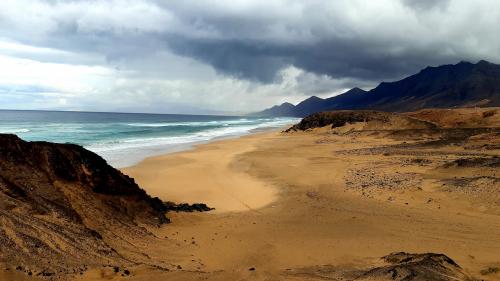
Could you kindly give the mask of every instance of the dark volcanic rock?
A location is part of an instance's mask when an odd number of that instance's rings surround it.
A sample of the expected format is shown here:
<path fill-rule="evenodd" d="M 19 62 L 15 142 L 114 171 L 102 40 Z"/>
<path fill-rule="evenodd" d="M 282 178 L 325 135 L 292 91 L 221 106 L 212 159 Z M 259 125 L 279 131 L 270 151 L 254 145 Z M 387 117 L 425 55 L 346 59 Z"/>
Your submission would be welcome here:
<path fill-rule="evenodd" d="M 375 120 L 388 121 L 388 114 L 380 112 L 372 111 L 336 111 L 332 112 L 321 112 L 310 115 L 302 119 L 301 122 L 293 126 L 286 131 L 297 130 L 305 130 L 313 128 L 317 128 L 326 126 L 331 125 L 332 128 L 344 126 L 347 123 L 364 122 Z"/>
<path fill-rule="evenodd" d="M 369 281 L 468 281 L 476 280 L 465 273 L 463 269 L 451 259 L 445 255 L 441 254 L 429 253 L 415 254 L 399 252 L 382 257 L 383 265 L 375 267 L 367 267 L 362 265 L 356 266 L 345 266 L 325 265 L 294 269 L 288 269 L 285 274 L 291 276 L 300 278 L 296 280 L 346 280 Z"/>
<path fill-rule="evenodd" d="M 209 208 L 206 204 L 200 203 L 196 203 L 192 204 L 184 203 L 177 204 L 172 202 L 163 202 L 166 207 L 167 211 L 186 212 L 196 212 L 194 211 L 200 212 L 204 212 L 214 210 L 214 208 Z"/>
<path fill-rule="evenodd" d="M 383 124 L 391 124 L 392 121 L 397 121 L 395 123 L 405 123 L 407 127 L 416 128 L 432 128 L 436 127 L 434 124 L 424 121 L 397 114 L 377 111 L 361 110 L 344 110 L 340 111 L 321 112 L 310 115 L 304 118 L 297 124 L 286 130 L 286 132 L 295 131 L 303 131 L 308 129 L 324 127 L 325 126 L 331 126 L 332 128 L 341 127 L 349 123 L 366 122 L 370 122 L 374 121 Z"/>
<path fill-rule="evenodd" d="M 414 254 L 400 252 L 387 255 L 382 259 L 389 265 L 373 268 L 354 280 L 385 280 L 430 281 L 463 280 L 472 280 L 462 269 L 462 268 L 451 259 L 445 255 L 432 253 Z"/>
<path fill-rule="evenodd" d="M 500 157 L 496 156 L 492 156 L 494 157 L 487 157 L 465 158 L 461 158 L 445 164 L 444 167 L 448 168 L 451 167 L 467 167 L 472 168 L 476 167 L 482 168 L 486 167 L 495 168 L 500 167 Z"/>

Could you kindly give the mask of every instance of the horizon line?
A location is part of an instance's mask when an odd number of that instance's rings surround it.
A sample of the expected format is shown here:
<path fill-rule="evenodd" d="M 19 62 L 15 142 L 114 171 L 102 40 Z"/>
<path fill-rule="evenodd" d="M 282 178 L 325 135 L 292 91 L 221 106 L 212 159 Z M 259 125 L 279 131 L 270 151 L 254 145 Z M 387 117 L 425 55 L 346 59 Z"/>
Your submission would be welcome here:
<path fill-rule="evenodd" d="M 201 116 L 206 116 L 229 117 L 243 117 L 247 115 L 249 114 L 247 113 L 243 115 L 230 115 L 208 114 L 201 114 L 179 113 L 165 113 L 131 112 L 109 111 L 97 111 L 75 110 L 61 110 L 39 109 L 8 109 L 0 108 L 0 111 L 27 111 L 50 112 L 57 112 L 80 113 L 93 113 L 116 114 L 136 114 L 159 115 L 178 115 Z"/>

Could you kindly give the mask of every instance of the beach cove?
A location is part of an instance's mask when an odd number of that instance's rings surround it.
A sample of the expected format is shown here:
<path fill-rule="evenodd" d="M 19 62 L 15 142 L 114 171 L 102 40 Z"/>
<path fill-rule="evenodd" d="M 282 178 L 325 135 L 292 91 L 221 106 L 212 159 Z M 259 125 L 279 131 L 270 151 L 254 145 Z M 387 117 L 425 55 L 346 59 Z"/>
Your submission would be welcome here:
<path fill-rule="evenodd" d="M 139 270 L 138 276 L 145 274 L 149 280 L 162 280 L 163 276 L 176 280 L 221 280 L 240 279 L 267 280 L 274 278 L 278 280 L 316 280 L 322 275 L 380 263 L 380 257 L 393 252 L 431 252 L 444 253 L 474 274 L 498 263 L 500 250 L 498 210 L 494 205 L 483 204 L 479 207 L 462 194 L 449 195 L 438 191 L 435 182 L 442 174 L 430 165 L 404 165 L 400 156 L 388 156 L 383 153 L 358 153 L 382 147 L 400 144 L 398 140 L 368 136 L 338 136 L 320 130 L 315 132 L 286 134 L 277 131 L 255 134 L 237 139 L 219 141 L 198 146 L 194 150 L 151 158 L 124 170 L 151 194 L 181 202 L 204 202 L 217 209 L 208 213 L 169 213 L 172 223 L 152 232 L 169 241 L 169 246 L 150 245 L 158 257 L 167 252 L 166 260 L 173 258 L 182 270 L 162 274 L 146 269 Z M 388 189 L 358 189 L 351 186 L 367 184 L 363 176 L 352 177 L 354 173 L 378 176 L 389 174 L 398 179 L 398 183 L 385 179 Z M 416 178 L 421 188 L 415 189 L 411 185 Z M 443 156 L 438 154 L 430 161 L 441 161 Z"/>

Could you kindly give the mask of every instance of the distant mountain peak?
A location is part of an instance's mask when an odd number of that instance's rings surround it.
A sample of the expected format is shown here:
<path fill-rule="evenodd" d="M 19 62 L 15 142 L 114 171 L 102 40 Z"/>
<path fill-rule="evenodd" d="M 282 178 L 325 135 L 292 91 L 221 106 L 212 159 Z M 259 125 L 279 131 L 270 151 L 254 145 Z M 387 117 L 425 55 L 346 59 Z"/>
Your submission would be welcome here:
<path fill-rule="evenodd" d="M 398 81 L 388 82 L 382 82 L 372 90 L 366 91 L 356 87 L 340 95 L 325 99 L 314 96 L 309 97 L 295 106 L 278 110 L 280 116 L 293 116 L 302 117 L 320 111 L 326 111 L 346 109 L 372 109 L 390 111 L 411 111 L 426 108 L 439 108 L 466 107 L 472 104 L 481 104 L 481 106 L 500 106 L 500 65 L 489 62 L 485 60 L 480 60 L 476 64 L 466 61 L 462 61 L 456 64 L 448 64 L 433 67 L 429 66 L 414 74 Z M 266 110 L 258 114 L 274 115 L 275 110 Z"/>
<path fill-rule="evenodd" d="M 495 64 L 485 60 L 481 60 L 475 65 L 480 66 L 495 66 Z"/>
<path fill-rule="evenodd" d="M 365 93 L 366 91 L 358 87 L 355 87 L 351 89 L 344 93 L 344 94 L 347 93 Z"/>
<path fill-rule="evenodd" d="M 301 106 L 309 107 L 314 106 L 319 103 L 321 103 L 324 99 L 321 98 L 316 96 L 311 96 L 298 104 L 296 105 L 300 107 Z"/>
<path fill-rule="evenodd" d="M 288 102 L 285 102 L 279 105 L 273 106 L 273 108 L 285 108 L 294 107 L 294 105 L 293 104 Z"/>
<path fill-rule="evenodd" d="M 312 101 L 319 100 L 323 100 L 323 99 L 319 97 L 312 95 L 314 96 L 311 96 L 303 101 L 303 102 L 306 101 Z"/>

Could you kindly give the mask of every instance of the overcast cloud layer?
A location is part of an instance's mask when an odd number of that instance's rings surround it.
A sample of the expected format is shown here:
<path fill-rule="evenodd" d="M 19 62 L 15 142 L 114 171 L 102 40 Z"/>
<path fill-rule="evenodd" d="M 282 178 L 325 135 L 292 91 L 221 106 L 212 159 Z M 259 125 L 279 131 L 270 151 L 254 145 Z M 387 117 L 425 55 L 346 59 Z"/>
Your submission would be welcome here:
<path fill-rule="evenodd" d="M 134 0 L 99 1 L 17 0 L 1 0 L 0 8 L 0 108 L 181 113 L 238 113 L 258 110 L 283 101 L 297 102 L 311 95 L 330 96 L 338 94 L 354 86 L 369 89 L 383 80 L 390 81 L 412 74 L 425 66 L 484 59 L 500 63 L 500 38 L 497 33 L 500 22 L 500 1 L 494 0 L 382 0 L 360 1 L 353 0 L 323 1 L 310 0 L 266 1 Z"/>

